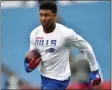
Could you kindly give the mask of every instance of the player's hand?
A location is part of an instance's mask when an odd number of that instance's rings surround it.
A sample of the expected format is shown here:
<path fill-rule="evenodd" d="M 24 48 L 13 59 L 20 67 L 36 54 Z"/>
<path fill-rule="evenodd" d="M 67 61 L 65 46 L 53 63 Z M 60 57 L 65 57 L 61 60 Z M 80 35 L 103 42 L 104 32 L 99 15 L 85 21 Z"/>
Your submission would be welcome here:
<path fill-rule="evenodd" d="M 27 59 L 25 58 L 24 62 L 25 70 L 27 73 L 28 73 L 34 70 L 39 64 L 41 59 L 40 58 L 36 59 L 34 58 L 28 63 Z"/>
<path fill-rule="evenodd" d="M 30 61 L 29 65 L 29 69 L 33 69 L 34 70 L 39 64 L 41 59 L 39 57 L 38 59 L 34 58 Z"/>
<path fill-rule="evenodd" d="M 99 85 L 101 82 L 101 78 L 99 72 L 99 70 L 95 70 L 97 71 L 92 71 L 89 78 L 87 83 L 89 84 L 89 87 L 93 87 Z"/>

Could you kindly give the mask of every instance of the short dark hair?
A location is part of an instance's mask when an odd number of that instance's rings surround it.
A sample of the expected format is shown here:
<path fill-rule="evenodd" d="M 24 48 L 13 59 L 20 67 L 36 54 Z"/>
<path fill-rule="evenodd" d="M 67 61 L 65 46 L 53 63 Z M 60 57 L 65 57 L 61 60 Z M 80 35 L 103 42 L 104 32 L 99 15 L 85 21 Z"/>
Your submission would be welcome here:
<path fill-rule="evenodd" d="M 40 4 L 39 10 L 40 9 L 48 10 L 46 9 L 48 9 L 52 11 L 52 13 L 55 13 L 53 14 L 57 13 L 57 6 L 55 2 L 51 1 L 42 1 Z"/>

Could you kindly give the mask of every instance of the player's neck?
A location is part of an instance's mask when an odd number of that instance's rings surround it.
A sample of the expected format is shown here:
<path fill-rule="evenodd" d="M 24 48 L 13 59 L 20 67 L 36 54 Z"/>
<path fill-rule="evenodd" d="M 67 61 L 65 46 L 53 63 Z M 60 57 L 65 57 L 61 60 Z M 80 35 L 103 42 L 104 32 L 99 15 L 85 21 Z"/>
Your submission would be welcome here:
<path fill-rule="evenodd" d="M 54 31 L 56 26 L 56 23 L 54 23 L 48 28 L 43 28 L 43 31 L 46 33 L 50 33 Z"/>

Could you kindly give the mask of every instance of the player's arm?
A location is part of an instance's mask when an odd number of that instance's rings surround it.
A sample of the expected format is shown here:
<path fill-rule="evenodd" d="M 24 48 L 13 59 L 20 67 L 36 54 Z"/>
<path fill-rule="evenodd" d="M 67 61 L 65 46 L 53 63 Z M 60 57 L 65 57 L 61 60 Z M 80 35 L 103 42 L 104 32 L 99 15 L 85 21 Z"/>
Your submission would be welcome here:
<path fill-rule="evenodd" d="M 33 70 L 29 68 L 29 62 L 28 64 L 26 57 L 24 60 L 25 71 L 28 73 L 33 71 Z"/>
<path fill-rule="evenodd" d="M 31 59 L 29 63 L 27 59 L 25 56 L 24 62 L 25 70 L 27 73 L 31 72 L 38 66 L 40 62 L 40 58 L 38 59 L 32 58 L 32 61 Z M 34 37 L 34 33 L 33 31 L 30 35 L 30 50 L 28 52 L 30 53 L 31 50 L 35 50 L 36 51 L 37 50 L 36 47 L 34 39 L 35 35 Z"/>
<path fill-rule="evenodd" d="M 100 74 L 99 73 L 99 69 L 97 65 L 96 58 L 92 48 L 90 44 L 79 35 L 75 33 L 71 28 L 70 30 L 66 40 L 69 45 L 77 47 L 79 49 L 84 52 L 84 53 L 88 60 L 90 66 L 91 72 L 90 79 L 89 77 L 88 83 L 90 83 L 90 85 L 92 81 L 92 87 L 93 86 L 94 86 L 100 83 L 101 81 Z"/>

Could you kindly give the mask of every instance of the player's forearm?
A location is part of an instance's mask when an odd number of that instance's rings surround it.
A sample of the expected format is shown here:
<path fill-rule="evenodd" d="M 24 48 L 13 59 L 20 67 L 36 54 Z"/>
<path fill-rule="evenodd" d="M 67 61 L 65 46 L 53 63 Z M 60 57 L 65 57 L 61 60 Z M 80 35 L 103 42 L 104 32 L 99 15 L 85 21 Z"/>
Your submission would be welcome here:
<path fill-rule="evenodd" d="M 90 66 L 91 71 L 94 71 L 98 69 L 98 68 L 95 55 L 92 48 L 89 43 L 88 43 L 84 40 L 83 39 L 81 40 L 75 41 L 74 45 L 76 45 L 74 46 L 80 49 L 80 50 L 84 52 L 85 56 L 86 56 Z"/>
<path fill-rule="evenodd" d="M 84 46 L 85 47 L 81 49 L 85 52 L 84 53 L 86 56 L 90 65 L 91 71 L 96 71 L 98 68 L 95 55 L 91 46 L 87 43 L 85 43 Z"/>
<path fill-rule="evenodd" d="M 33 71 L 29 68 L 29 64 L 27 62 L 26 57 L 24 60 L 25 71 L 28 73 L 32 72 Z"/>
<path fill-rule="evenodd" d="M 87 57 L 88 61 L 90 65 L 91 71 L 94 71 L 98 69 L 96 62 L 96 59 L 92 57 L 95 57 L 93 56 L 95 55 L 88 50 L 84 50 L 84 52 Z"/>

